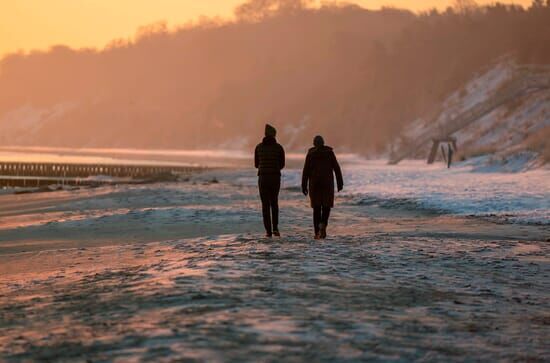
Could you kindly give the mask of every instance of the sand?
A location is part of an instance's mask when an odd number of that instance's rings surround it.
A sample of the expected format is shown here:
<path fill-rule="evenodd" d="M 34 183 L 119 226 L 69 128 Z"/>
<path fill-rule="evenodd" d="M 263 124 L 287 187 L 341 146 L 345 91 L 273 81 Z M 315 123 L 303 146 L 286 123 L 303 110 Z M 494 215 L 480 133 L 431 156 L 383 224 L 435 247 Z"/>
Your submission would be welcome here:
<path fill-rule="evenodd" d="M 0 224 L 0 361 L 221 361 L 550 361 L 550 250 L 548 226 L 498 223 L 483 219 L 444 215 L 427 211 L 359 205 L 344 197 L 338 198 L 326 241 L 312 239 L 308 201 L 292 186 L 282 192 L 282 238 L 262 239 L 256 188 L 242 185 L 221 174 L 217 184 L 209 174 L 184 183 L 110 187 L 76 191 L 1 197 Z"/>

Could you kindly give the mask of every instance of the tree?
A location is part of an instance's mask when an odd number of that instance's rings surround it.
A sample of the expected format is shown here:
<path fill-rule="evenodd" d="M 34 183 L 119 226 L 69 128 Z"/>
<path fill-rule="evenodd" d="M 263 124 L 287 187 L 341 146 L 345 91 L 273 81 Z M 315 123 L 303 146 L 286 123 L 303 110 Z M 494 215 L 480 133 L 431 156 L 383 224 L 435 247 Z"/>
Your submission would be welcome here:
<path fill-rule="evenodd" d="M 247 21 L 256 22 L 274 15 L 291 14 L 304 9 L 308 8 L 308 6 L 314 2 L 311 0 L 249 0 L 249 1 L 237 7 L 234 11 L 237 19 Z"/>
<path fill-rule="evenodd" d="M 466 14 L 464 13 L 469 13 L 475 11 L 478 7 L 478 5 L 475 0 L 455 0 L 454 3 L 453 8 L 459 13 Z"/>

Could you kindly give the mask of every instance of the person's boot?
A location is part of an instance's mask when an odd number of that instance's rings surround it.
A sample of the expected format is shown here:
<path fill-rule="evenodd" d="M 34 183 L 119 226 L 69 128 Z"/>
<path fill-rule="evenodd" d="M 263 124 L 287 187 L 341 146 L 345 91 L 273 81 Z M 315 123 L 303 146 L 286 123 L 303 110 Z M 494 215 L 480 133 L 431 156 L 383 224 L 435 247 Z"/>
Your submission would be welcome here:
<path fill-rule="evenodd" d="M 326 230 L 326 225 L 322 223 L 319 226 L 319 235 L 320 239 L 325 239 L 327 235 Z"/>
<path fill-rule="evenodd" d="M 274 230 L 273 233 L 274 236 L 276 237 L 280 237 L 280 232 L 278 230 Z"/>

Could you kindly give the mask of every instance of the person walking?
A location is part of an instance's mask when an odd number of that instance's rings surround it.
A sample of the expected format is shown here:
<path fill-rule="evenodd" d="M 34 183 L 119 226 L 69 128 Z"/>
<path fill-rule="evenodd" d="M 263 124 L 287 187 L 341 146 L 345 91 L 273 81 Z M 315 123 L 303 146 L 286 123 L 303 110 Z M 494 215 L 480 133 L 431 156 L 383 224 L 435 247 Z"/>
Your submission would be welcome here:
<path fill-rule="evenodd" d="M 307 196 L 309 194 L 311 205 L 313 209 L 313 219 L 315 239 L 325 239 L 327 234 L 326 230 L 331 210 L 334 205 L 334 176 L 336 176 L 337 186 L 338 191 L 342 191 L 344 184 L 341 169 L 332 148 L 325 145 L 324 140 L 321 136 L 316 136 L 313 141 L 314 147 L 309 149 L 305 162 L 302 175 L 302 193 Z"/>
<path fill-rule="evenodd" d="M 266 237 L 280 236 L 278 225 L 279 217 L 279 212 L 278 199 L 280 187 L 281 171 L 285 166 L 285 153 L 283 148 L 276 140 L 276 129 L 272 126 L 266 123 L 265 130 L 265 136 L 260 144 L 255 147 L 255 166 L 258 170 L 258 180 L 259 192 L 262 205 L 262 211 L 263 221 L 266 232 Z"/>

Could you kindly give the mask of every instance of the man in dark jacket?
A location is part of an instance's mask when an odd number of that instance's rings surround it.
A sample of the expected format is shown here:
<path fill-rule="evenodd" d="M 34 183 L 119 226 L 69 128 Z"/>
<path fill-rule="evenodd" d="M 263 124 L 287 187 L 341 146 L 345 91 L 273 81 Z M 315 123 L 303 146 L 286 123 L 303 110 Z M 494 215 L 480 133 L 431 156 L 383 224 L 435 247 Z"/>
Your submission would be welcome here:
<path fill-rule="evenodd" d="M 309 191 L 310 200 L 313 211 L 314 228 L 315 234 L 315 239 L 322 239 L 326 238 L 326 229 L 331 209 L 334 204 L 334 175 L 336 176 L 338 192 L 343 189 L 343 179 L 340 167 L 332 148 L 324 145 L 324 139 L 320 136 L 314 137 L 314 147 L 309 150 L 307 154 L 302 176 L 302 192 L 307 196 Z"/>
<path fill-rule="evenodd" d="M 266 231 L 266 237 L 280 236 L 278 228 L 278 217 L 279 213 L 278 200 L 280 185 L 281 171 L 285 165 L 285 153 L 283 148 L 276 140 L 276 129 L 268 123 L 265 128 L 265 136 L 262 142 L 256 146 L 255 153 L 255 166 L 258 170 L 258 182 L 261 201 L 264 226 Z"/>

